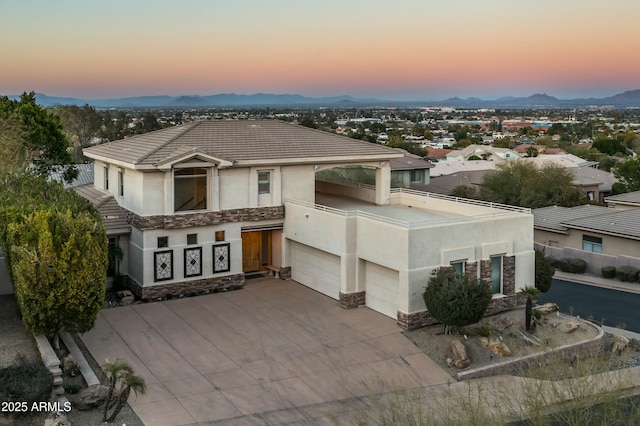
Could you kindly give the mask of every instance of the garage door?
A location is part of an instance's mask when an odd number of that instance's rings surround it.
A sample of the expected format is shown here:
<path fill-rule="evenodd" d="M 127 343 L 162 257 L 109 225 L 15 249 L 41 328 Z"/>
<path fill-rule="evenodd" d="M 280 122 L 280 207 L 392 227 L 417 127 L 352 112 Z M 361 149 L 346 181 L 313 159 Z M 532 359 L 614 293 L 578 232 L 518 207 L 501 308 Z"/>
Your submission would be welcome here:
<path fill-rule="evenodd" d="M 292 279 L 319 292 L 335 299 L 339 299 L 340 285 L 340 257 L 293 241 L 291 245 L 292 257 Z"/>
<path fill-rule="evenodd" d="M 370 262 L 366 262 L 366 306 L 376 311 L 395 319 L 397 319 L 399 282 L 399 272 Z"/>

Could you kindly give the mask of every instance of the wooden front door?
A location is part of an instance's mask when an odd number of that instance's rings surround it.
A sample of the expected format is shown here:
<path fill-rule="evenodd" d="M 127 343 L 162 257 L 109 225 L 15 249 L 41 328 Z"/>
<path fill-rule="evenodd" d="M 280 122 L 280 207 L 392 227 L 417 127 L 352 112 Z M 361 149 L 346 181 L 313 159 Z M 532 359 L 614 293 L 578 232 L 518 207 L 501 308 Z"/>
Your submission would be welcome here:
<path fill-rule="evenodd" d="M 262 233 L 258 231 L 256 232 L 244 232 L 241 234 L 242 242 L 242 251 L 243 273 L 260 271 L 261 267 L 261 255 Z"/>

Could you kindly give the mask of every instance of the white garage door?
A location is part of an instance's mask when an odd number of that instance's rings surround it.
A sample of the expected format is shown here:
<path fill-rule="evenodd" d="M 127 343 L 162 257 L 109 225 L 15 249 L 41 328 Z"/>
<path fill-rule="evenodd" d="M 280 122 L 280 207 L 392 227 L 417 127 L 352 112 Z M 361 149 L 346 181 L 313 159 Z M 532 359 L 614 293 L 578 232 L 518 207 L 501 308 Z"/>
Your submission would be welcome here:
<path fill-rule="evenodd" d="M 366 262 L 366 306 L 376 311 L 395 319 L 397 319 L 399 282 L 399 272 L 370 262 Z"/>
<path fill-rule="evenodd" d="M 292 257 L 292 279 L 319 292 L 335 299 L 339 299 L 340 285 L 340 257 L 293 241 L 291 245 Z"/>

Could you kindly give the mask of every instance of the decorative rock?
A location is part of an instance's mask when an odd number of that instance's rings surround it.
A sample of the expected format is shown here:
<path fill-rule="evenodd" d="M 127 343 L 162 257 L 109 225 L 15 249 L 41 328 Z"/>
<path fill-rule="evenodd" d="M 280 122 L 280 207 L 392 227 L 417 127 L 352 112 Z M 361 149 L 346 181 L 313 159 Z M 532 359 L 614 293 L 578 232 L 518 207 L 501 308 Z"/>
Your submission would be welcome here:
<path fill-rule="evenodd" d="M 490 318 L 488 322 L 493 327 L 500 332 L 502 332 L 513 325 L 513 320 L 507 316 L 503 315 L 498 316 Z"/>
<path fill-rule="evenodd" d="M 569 333 L 579 328 L 580 324 L 578 322 L 572 321 L 568 321 L 570 322 L 563 323 L 558 326 L 559 330 L 565 333 Z"/>
<path fill-rule="evenodd" d="M 612 352 L 616 353 L 620 353 L 629 346 L 629 339 L 624 336 L 618 335 L 614 335 L 613 338 L 613 342 L 611 348 Z"/>
<path fill-rule="evenodd" d="M 499 340 L 490 340 L 487 345 L 488 349 L 493 353 L 502 357 L 508 357 L 512 356 L 512 352 L 504 342 Z"/>
<path fill-rule="evenodd" d="M 464 343 L 460 340 L 456 339 L 456 340 L 451 341 L 451 346 L 453 353 L 453 359 L 448 357 L 447 364 L 452 368 L 458 368 L 458 369 L 467 367 L 471 363 L 467 355 L 466 350 Z"/>
<path fill-rule="evenodd" d="M 119 291 L 115 294 L 118 300 L 118 305 L 123 306 L 129 305 L 133 303 L 135 299 L 133 293 L 129 290 L 121 290 L 123 291 Z"/>
<path fill-rule="evenodd" d="M 77 369 L 77 364 L 75 360 L 72 355 L 67 355 L 63 360 L 63 371 L 68 374 L 73 375 L 73 371 Z"/>
<path fill-rule="evenodd" d="M 533 309 L 541 312 L 545 315 L 547 315 L 551 313 L 559 311 L 559 308 L 557 304 L 553 303 L 546 303 L 542 305 L 534 307 Z"/>
<path fill-rule="evenodd" d="M 49 418 L 45 419 L 44 426 L 71 426 L 71 422 L 69 421 L 68 420 L 65 414 L 58 412 L 57 412 L 53 414 L 53 418 Z"/>
<path fill-rule="evenodd" d="M 108 395 L 108 387 L 101 385 L 92 385 L 83 390 L 79 393 L 77 395 L 71 396 L 73 405 L 77 409 L 82 411 L 91 409 L 103 405 Z"/>

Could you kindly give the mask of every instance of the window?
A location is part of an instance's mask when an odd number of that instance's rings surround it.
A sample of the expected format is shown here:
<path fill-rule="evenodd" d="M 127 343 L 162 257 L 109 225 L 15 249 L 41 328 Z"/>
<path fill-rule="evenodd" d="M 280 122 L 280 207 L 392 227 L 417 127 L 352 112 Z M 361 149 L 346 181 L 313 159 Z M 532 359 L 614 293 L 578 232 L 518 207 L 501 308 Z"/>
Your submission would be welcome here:
<path fill-rule="evenodd" d="M 157 247 L 160 248 L 164 248 L 169 246 L 168 242 L 168 238 L 167 236 L 157 237 Z"/>
<path fill-rule="evenodd" d="M 456 276 L 463 276 L 465 272 L 464 265 L 464 261 L 455 261 L 450 264 L 453 269 Z"/>
<path fill-rule="evenodd" d="M 187 234 L 187 245 L 193 245 L 197 244 L 197 234 Z"/>
<path fill-rule="evenodd" d="M 502 271 L 503 261 L 502 256 L 491 257 L 491 286 L 493 294 L 498 294 L 502 292 Z"/>
<path fill-rule="evenodd" d="M 270 192 L 270 172 L 258 172 L 258 193 L 261 194 L 269 194 Z"/>
<path fill-rule="evenodd" d="M 216 231 L 215 234 L 215 240 L 216 242 L 220 241 L 224 241 L 225 239 L 225 231 Z"/>
<path fill-rule="evenodd" d="M 104 166 L 103 170 L 104 172 L 104 189 L 107 190 L 109 189 L 109 168 L 108 166 Z"/>
<path fill-rule="evenodd" d="M 413 182 L 423 182 L 424 178 L 424 170 L 411 170 L 410 173 L 410 181 Z"/>
<path fill-rule="evenodd" d="M 120 170 L 118 172 L 118 193 L 120 197 L 124 196 L 124 187 L 123 176 L 123 172 L 124 171 Z"/>
<path fill-rule="evenodd" d="M 602 237 L 596 237 L 587 235 L 583 235 L 583 239 L 582 248 L 584 251 L 588 251 L 598 253 L 602 253 Z"/>
<path fill-rule="evenodd" d="M 176 169 L 174 173 L 174 211 L 184 211 L 207 210 L 207 168 L 187 168 L 185 169 Z"/>

